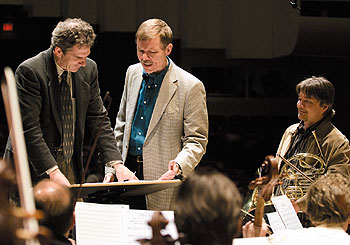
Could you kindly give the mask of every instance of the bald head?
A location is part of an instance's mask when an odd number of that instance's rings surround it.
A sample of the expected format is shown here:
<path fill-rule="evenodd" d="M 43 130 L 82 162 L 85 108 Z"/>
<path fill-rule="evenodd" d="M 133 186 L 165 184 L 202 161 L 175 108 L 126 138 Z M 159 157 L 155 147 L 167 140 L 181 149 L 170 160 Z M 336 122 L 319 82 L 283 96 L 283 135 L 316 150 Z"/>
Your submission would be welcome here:
<path fill-rule="evenodd" d="M 67 232 L 71 226 L 73 220 L 74 202 L 72 195 L 70 191 L 67 187 L 48 179 L 46 179 L 39 182 L 34 188 L 34 196 L 37 208 L 43 211 L 46 217 L 39 223 L 46 226 L 51 229 L 53 233 L 63 234 Z"/>

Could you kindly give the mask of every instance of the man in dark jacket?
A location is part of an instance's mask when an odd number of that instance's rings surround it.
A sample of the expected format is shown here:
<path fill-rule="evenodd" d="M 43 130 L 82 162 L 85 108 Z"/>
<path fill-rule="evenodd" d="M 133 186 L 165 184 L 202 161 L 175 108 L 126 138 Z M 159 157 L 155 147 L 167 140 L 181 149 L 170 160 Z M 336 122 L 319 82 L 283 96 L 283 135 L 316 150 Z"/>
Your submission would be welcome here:
<path fill-rule="evenodd" d="M 79 183 L 83 170 L 83 144 L 85 127 L 86 123 L 94 136 L 101 126 L 101 130 L 97 143 L 102 163 L 109 164 L 117 162 L 122 163 L 122 158 L 116 144 L 109 119 L 103 116 L 107 113 L 100 96 L 97 67 L 95 62 L 88 57 L 96 36 L 91 25 L 80 19 L 67 19 L 58 23 L 52 33 L 51 46 L 48 50 L 44 51 L 20 64 L 15 74 L 22 117 L 24 133 L 32 177 L 34 183 L 45 177 L 65 185 Z M 118 164 L 117 169 L 118 180 L 135 179 L 134 175 L 122 164 Z M 5 157 L 12 159 L 14 153 L 9 139 L 5 152 Z"/>

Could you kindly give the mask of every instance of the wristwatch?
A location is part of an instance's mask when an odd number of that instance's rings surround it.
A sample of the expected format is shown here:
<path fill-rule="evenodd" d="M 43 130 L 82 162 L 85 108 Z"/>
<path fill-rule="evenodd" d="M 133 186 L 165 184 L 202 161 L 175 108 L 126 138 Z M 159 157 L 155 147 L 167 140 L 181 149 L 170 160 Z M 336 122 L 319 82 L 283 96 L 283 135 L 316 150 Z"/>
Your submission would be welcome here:
<path fill-rule="evenodd" d="M 181 166 L 177 163 L 176 163 L 178 170 L 174 178 L 177 179 L 183 180 L 183 172 Z"/>

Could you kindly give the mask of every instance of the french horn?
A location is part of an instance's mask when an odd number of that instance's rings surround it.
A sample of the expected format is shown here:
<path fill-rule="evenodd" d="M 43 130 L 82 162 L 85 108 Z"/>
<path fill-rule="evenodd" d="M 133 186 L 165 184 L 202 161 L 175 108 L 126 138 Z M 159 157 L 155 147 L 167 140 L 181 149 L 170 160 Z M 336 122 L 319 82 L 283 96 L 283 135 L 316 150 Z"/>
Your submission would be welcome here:
<path fill-rule="evenodd" d="M 289 198 L 296 201 L 304 196 L 312 183 L 325 173 L 327 168 L 327 164 L 324 159 L 325 159 L 316 135 L 315 131 L 312 132 L 320 153 L 320 156 L 310 153 L 299 153 L 291 157 L 287 160 L 280 156 L 285 163 L 280 170 L 280 174 L 282 177 L 282 184 L 277 187 L 274 196 L 285 195 Z M 242 208 L 243 218 L 250 215 L 250 214 L 256 207 L 258 194 L 256 189 L 252 190 L 254 191 L 249 192 L 245 198 L 244 204 Z M 267 206 L 273 206 L 271 202 L 269 202 L 264 204 Z M 259 169 L 257 173 L 259 174 Z"/>
<path fill-rule="evenodd" d="M 305 174 L 310 179 L 307 179 L 297 171 L 296 171 L 287 164 L 283 165 L 279 173 L 282 175 L 282 180 L 283 184 L 279 186 L 280 192 L 282 194 L 287 195 L 288 199 L 297 200 L 303 197 L 306 193 L 312 183 L 322 175 L 326 172 L 326 164 L 324 160 L 320 157 L 316 155 L 309 153 L 300 153 L 291 157 L 288 161 L 290 162 Z"/>

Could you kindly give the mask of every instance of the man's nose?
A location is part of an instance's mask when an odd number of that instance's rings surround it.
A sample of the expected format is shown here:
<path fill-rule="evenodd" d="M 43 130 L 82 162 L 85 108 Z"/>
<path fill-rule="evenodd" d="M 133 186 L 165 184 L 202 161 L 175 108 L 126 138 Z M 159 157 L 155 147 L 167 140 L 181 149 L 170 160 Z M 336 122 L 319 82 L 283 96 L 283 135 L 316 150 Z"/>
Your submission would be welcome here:
<path fill-rule="evenodd" d="M 145 60 L 149 59 L 149 57 L 145 51 L 142 55 L 142 59 Z"/>
<path fill-rule="evenodd" d="M 298 100 L 297 103 L 297 107 L 303 107 L 304 105 L 301 100 Z"/>
<path fill-rule="evenodd" d="M 84 68 L 86 65 L 86 59 L 79 61 L 79 65 L 83 66 Z"/>

